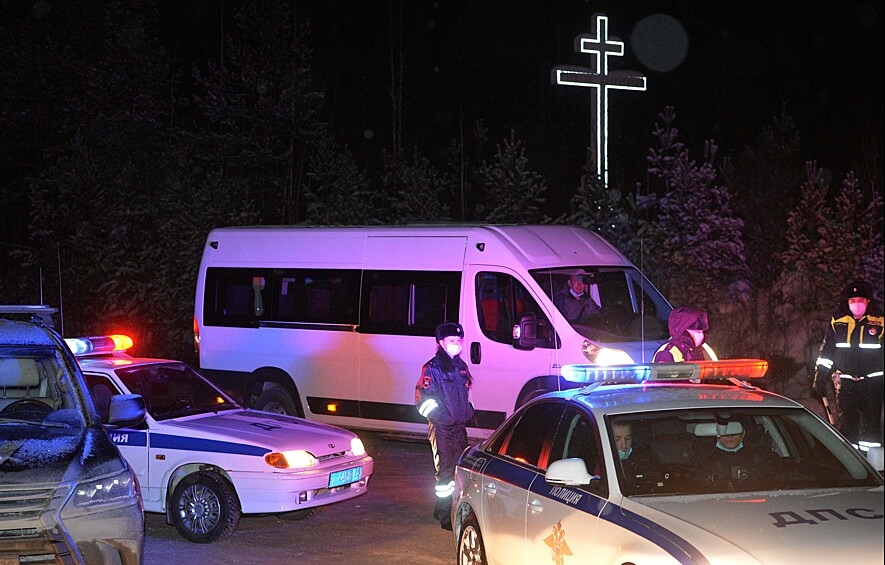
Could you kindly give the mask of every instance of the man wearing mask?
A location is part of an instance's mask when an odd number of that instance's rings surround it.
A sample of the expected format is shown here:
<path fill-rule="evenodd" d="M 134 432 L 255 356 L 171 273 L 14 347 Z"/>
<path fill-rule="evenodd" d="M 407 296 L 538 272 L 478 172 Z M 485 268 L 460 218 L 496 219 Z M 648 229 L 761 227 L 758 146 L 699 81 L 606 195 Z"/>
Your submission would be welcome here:
<path fill-rule="evenodd" d="M 836 428 L 850 441 L 858 446 L 862 443 L 881 445 L 881 433 L 879 429 L 880 414 L 883 404 L 883 368 L 885 361 L 882 348 L 883 334 L 883 316 L 870 315 L 869 308 L 872 293 L 870 287 L 865 281 L 857 280 L 844 287 L 839 304 L 829 324 L 816 362 L 813 389 L 815 395 L 822 398 L 826 396 L 830 381 L 834 383 L 837 412 Z"/>
<path fill-rule="evenodd" d="M 707 312 L 690 307 L 683 306 L 672 309 L 668 319 L 668 327 L 671 335 L 670 339 L 659 347 L 654 356 L 653 363 L 667 363 L 706 360 L 718 360 L 714 351 L 706 342 L 705 331 L 709 329 Z"/>
<path fill-rule="evenodd" d="M 436 328 L 437 351 L 434 357 L 425 363 L 415 389 L 415 402 L 420 414 L 428 419 L 428 436 L 433 454 L 436 476 L 434 517 L 439 520 L 443 529 L 451 530 L 451 503 L 454 490 L 454 471 L 458 458 L 467 446 L 466 424 L 474 417 L 474 409 L 469 400 L 469 389 L 473 382 L 467 366 L 460 356 L 464 334 L 461 324 L 446 322 Z"/>
<path fill-rule="evenodd" d="M 588 286 L 583 276 L 574 274 L 568 277 L 565 288 L 555 294 L 555 305 L 566 319 L 570 322 L 580 322 L 585 321 L 601 312 L 601 308 L 587 292 Z"/>
<path fill-rule="evenodd" d="M 657 473 L 653 477 L 648 474 L 660 470 L 660 460 L 650 449 L 634 442 L 631 422 L 624 420 L 612 422 L 612 433 L 628 489 L 634 489 L 630 492 L 649 490 L 648 485 L 658 478 Z"/>

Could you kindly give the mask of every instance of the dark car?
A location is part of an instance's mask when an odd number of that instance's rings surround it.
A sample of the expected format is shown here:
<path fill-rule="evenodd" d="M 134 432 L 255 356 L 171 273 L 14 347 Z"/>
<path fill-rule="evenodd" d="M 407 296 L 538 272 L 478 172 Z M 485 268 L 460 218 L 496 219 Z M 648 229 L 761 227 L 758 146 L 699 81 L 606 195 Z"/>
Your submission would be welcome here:
<path fill-rule="evenodd" d="M 104 429 L 91 400 L 77 362 L 56 331 L 47 324 L 45 318 L 35 315 L 33 321 L 17 321 L 0 318 L 0 563 L 99 563 L 132 565 L 141 563 L 144 534 L 143 510 L 136 476 Z M 111 407 L 111 422 L 120 425 L 135 425 L 144 418 L 144 403 L 139 396 L 117 398 Z M 0 306 L 0 314 L 14 309 Z"/>

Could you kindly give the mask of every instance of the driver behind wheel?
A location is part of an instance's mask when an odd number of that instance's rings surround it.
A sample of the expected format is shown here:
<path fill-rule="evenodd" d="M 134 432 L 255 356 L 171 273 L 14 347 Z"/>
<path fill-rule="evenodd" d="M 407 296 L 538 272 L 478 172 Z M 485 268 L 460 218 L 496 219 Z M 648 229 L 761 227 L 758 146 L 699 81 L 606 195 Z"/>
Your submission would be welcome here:
<path fill-rule="evenodd" d="M 744 444 L 746 433 L 741 421 L 729 421 L 724 423 L 700 423 L 695 429 L 695 434 L 701 436 L 712 435 L 707 432 L 708 428 L 715 427 L 716 442 L 711 446 L 700 450 L 696 456 L 696 468 L 707 490 L 714 492 L 733 492 L 748 491 L 764 487 L 766 480 L 772 476 L 778 466 L 779 460 L 778 455 L 769 449 Z"/>

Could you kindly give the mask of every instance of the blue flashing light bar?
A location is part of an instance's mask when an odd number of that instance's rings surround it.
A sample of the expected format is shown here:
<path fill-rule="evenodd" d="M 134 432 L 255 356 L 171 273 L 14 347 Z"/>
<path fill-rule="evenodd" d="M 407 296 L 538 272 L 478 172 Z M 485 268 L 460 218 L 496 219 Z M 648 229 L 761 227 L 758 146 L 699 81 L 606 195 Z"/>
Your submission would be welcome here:
<path fill-rule="evenodd" d="M 768 367 L 768 362 L 760 359 L 731 359 L 733 360 L 677 363 L 660 363 L 604 366 L 576 364 L 562 366 L 560 375 L 567 381 L 577 383 L 619 383 L 626 384 L 633 383 L 687 381 L 698 382 L 702 380 L 739 378 L 763 378 Z"/>

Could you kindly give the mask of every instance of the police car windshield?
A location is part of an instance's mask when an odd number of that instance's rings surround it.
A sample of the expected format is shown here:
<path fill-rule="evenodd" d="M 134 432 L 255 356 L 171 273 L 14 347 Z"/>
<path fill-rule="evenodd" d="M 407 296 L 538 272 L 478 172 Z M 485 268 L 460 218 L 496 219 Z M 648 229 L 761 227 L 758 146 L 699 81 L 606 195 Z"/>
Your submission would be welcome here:
<path fill-rule="evenodd" d="M 81 383 L 74 382 L 74 377 L 59 350 L 47 347 L 0 347 L 0 421 L 6 424 L 38 424 L 45 427 L 84 427 L 86 422 L 85 413 L 77 392 Z"/>
<path fill-rule="evenodd" d="M 881 486 L 882 478 L 866 464 L 857 451 L 811 414 L 801 409 L 729 410 L 698 410 L 632 414 L 607 418 L 614 459 L 619 465 L 618 476 L 622 491 L 629 496 L 654 496 L 708 494 L 799 489 L 822 489 Z"/>
<path fill-rule="evenodd" d="M 653 285 L 636 269 L 631 267 L 616 267 L 571 266 L 553 269 L 538 269 L 530 271 L 534 279 L 560 312 L 578 333 L 592 340 L 602 342 L 613 342 L 668 339 L 667 322 L 671 308 L 667 301 Z M 579 299 L 569 299 L 569 294 L 580 293 Z"/>
<path fill-rule="evenodd" d="M 157 363 L 116 370 L 118 376 L 130 393 L 139 394 L 144 398 L 147 411 L 153 419 L 158 421 L 185 416 L 240 408 L 237 404 L 221 391 L 183 363 Z"/>

